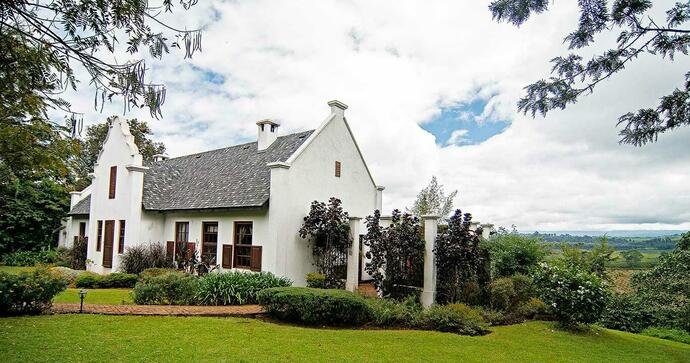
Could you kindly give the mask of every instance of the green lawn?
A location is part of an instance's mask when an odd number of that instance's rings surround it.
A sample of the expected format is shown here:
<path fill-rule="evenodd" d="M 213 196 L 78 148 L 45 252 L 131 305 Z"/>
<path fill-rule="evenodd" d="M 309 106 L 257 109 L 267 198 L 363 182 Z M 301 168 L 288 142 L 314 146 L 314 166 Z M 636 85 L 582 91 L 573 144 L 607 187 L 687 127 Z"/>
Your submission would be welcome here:
<path fill-rule="evenodd" d="M 541 362 L 690 362 L 690 346 L 655 338 L 601 329 L 589 333 L 575 334 L 554 330 L 552 323 L 536 322 L 495 328 L 493 333 L 482 337 L 468 337 L 445 333 L 416 331 L 315 329 L 276 324 L 249 319 L 197 317 L 160 317 L 77 315 L 55 315 L 51 316 L 7 318 L 0 319 L 0 356 L 4 362 L 73 361 L 182 361 L 390 361 Z"/>
<path fill-rule="evenodd" d="M 84 300 L 85 304 L 132 304 L 131 289 L 87 289 L 87 294 Z M 63 303 L 80 303 L 79 293 L 80 289 L 69 288 L 58 295 L 53 299 L 54 302 Z"/>
<path fill-rule="evenodd" d="M 29 271 L 35 270 L 37 268 L 34 266 L 25 266 L 27 267 L 21 266 L 10 266 L 0 265 L 0 272 L 4 272 L 14 274 L 19 274 L 20 272 Z"/>

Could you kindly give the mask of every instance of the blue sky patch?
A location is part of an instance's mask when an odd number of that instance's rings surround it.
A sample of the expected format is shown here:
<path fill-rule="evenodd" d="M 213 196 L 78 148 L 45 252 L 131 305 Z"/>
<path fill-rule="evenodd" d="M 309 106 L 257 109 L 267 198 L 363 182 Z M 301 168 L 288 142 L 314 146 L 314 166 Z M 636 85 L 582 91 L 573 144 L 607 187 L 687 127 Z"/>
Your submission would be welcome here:
<path fill-rule="evenodd" d="M 225 78 L 222 74 L 206 69 L 193 65 L 191 65 L 192 69 L 196 72 L 198 72 L 202 73 L 203 79 L 207 82 L 218 85 L 222 84 L 225 82 Z"/>
<path fill-rule="evenodd" d="M 443 108 L 440 114 L 436 115 L 432 120 L 421 125 L 424 130 L 434 135 L 436 139 L 436 144 L 442 147 L 450 145 L 475 145 L 487 140 L 492 137 L 503 132 L 510 125 L 509 121 L 492 119 L 480 120 L 479 119 L 487 105 L 487 100 L 483 99 L 476 99 L 468 103 L 465 103 Z"/>

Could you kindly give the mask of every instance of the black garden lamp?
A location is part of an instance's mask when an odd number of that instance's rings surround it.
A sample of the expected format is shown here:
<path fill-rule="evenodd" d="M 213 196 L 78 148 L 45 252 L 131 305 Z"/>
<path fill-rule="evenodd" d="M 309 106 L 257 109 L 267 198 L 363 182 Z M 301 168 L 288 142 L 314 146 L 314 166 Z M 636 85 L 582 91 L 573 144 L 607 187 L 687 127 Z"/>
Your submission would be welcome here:
<path fill-rule="evenodd" d="M 88 292 L 84 289 L 82 289 L 79 291 L 80 303 L 80 311 L 78 312 L 82 313 L 83 311 L 83 305 L 84 299 L 87 293 Z"/>

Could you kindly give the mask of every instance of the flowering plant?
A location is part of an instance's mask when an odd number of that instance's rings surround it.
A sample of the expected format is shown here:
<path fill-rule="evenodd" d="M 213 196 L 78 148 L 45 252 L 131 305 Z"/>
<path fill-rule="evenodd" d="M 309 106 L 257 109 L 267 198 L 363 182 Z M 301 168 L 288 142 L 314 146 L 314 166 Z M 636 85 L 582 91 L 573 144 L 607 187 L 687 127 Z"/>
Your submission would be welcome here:
<path fill-rule="evenodd" d="M 574 326 L 580 324 L 589 324 L 597 321 L 605 307 L 610 295 L 608 283 L 594 273 L 585 271 L 574 266 L 567 266 L 559 264 L 541 263 L 534 275 L 534 281 L 539 290 L 541 298 L 549 307 L 555 318 L 564 326 Z"/>

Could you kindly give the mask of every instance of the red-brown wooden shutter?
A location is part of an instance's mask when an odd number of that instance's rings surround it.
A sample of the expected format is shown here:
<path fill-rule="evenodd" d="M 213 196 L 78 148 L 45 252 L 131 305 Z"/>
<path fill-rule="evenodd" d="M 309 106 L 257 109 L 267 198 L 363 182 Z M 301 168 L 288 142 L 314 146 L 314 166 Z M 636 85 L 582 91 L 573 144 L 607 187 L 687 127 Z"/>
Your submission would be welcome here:
<path fill-rule="evenodd" d="M 336 177 L 340 177 L 341 175 L 341 162 L 339 161 L 335 161 L 335 175 Z"/>
<path fill-rule="evenodd" d="M 224 244 L 222 246 L 222 267 L 225 268 L 231 268 L 232 266 L 232 245 Z"/>
<path fill-rule="evenodd" d="M 193 242 L 188 242 L 187 245 L 187 258 L 191 258 L 194 254 L 195 252 L 195 248 L 196 244 Z"/>
<path fill-rule="evenodd" d="M 167 241 L 166 244 L 166 256 L 168 260 L 172 261 L 174 260 L 175 250 L 175 242 L 173 241 Z"/>
<path fill-rule="evenodd" d="M 250 270 L 253 271 L 261 271 L 262 247 L 260 246 L 252 246 L 251 249 L 251 263 Z"/>
<path fill-rule="evenodd" d="M 118 166 L 111 166 L 110 170 L 109 191 L 109 199 L 114 199 L 115 197 L 116 187 L 117 167 Z"/>

